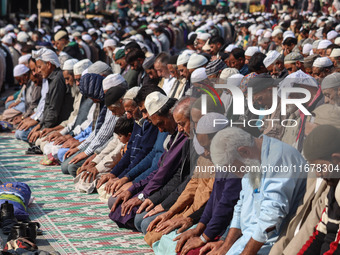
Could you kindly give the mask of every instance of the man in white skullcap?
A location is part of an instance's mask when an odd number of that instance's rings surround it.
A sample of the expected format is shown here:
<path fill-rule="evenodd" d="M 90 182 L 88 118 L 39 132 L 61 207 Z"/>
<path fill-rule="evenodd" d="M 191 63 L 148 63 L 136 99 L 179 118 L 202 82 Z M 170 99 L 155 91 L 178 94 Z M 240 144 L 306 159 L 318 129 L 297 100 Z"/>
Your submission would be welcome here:
<path fill-rule="evenodd" d="M 211 37 L 212 36 L 208 33 L 198 33 L 198 34 L 195 41 L 195 48 L 198 53 L 201 53 L 202 51 L 203 46 L 204 46 Z"/>
<path fill-rule="evenodd" d="M 274 32 L 273 30 L 271 37 L 272 35 L 272 39 L 276 45 L 276 51 L 281 52 L 282 50 L 283 33 L 283 31 L 281 29 L 277 28 L 278 29 L 274 29 Z"/>
<path fill-rule="evenodd" d="M 13 71 L 13 75 L 20 85 L 22 87 L 16 100 L 11 101 L 7 103 L 8 107 L 3 113 L 1 119 L 1 120 L 9 122 L 13 124 L 17 124 L 22 120 L 15 117 L 19 116 L 25 112 L 25 102 L 27 87 L 29 85 L 30 75 L 30 69 L 26 66 L 22 64 L 20 64 L 16 66 L 15 67 Z"/>
<path fill-rule="evenodd" d="M 80 60 L 80 61 L 74 64 L 73 69 L 73 73 L 75 82 L 78 87 L 83 72 L 89 68 L 92 64 L 92 62 L 88 59 L 83 59 L 85 60 Z"/>
<path fill-rule="evenodd" d="M 117 42 L 113 39 L 108 39 L 104 41 L 103 49 L 106 54 L 106 55 L 112 59 L 113 57 L 113 53 L 117 45 Z"/>
<path fill-rule="evenodd" d="M 135 228 L 135 217 L 137 218 L 139 213 L 143 213 L 146 208 L 155 201 L 153 198 L 158 199 L 157 201 L 162 201 L 169 196 L 162 193 L 156 194 L 153 183 L 157 186 L 163 187 L 171 192 L 176 189 L 179 185 L 184 188 L 183 181 L 187 181 L 188 171 L 191 169 L 187 169 L 181 174 L 183 178 L 179 179 L 176 173 L 179 173 L 177 167 L 181 168 L 185 160 L 182 155 L 188 156 L 188 152 L 190 151 L 190 145 L 188 139 L 184 134 L 177 131 L 177 126 L 173 116 L 172 109 L 176 101 L 175 99 L 169 98 L 158 92 L 152 92 L 145 98 L 145 106 L 149 114 L 153 124 L 162 132 L 167 132 L 171 135 L 166 140 L 170 142 L 165 143 L 166 148 L 166 153 L 168 160 L 163 161 L 163 164 L 160 164 L 157 171 L 147 177 L 147 179 L 137 183 L 141 185 L 142 189 L 136 190 L 133 187 L 128 191 L 130 194 L 127 198 L 131 208 L 139 209 L 136 215 L 136 210 L 132 210 L 130 214 L 125 213 L 126 208 L 125 204 L 121 204 L 123 198 L 119 195 L 114 203 L 109 203 L 111 210 L 109 217 L 121 227 Z M 180 113 L 183 115 L 188 116 L 189 107 L 190 103 L 185 103 L 185 107 L 182 104 L 181 108 L 186 108 Z M 166 182 L 160 181 L 158 180 L 166 180 Z M 159 204 L 155 202 L 154 206 Z M 175 187 L 172 183 L 176 183 Z M 172 159 L 176 158 L 176 160 L 169 160 Z M 142 216 L 141 220 L 144 220 Z"/>
<path fill-rule="evenodd" d="M 248 66 L 250 58 L 257 52 L 260 52 L 259 47 L 255 46 L 251 46 L 247 48 L 244 55 L 245 55 L 245 64 L 247 64 Z"/>
<path fill-rule="evenodd" d="M 291 53 L 285 56 L 284 61 L 284 65 L 289 74 L 291 74 L 299 70 L 305 71 L 304 68 L 304 60 L 303 56 L 299 53 L 295 52 L 291 52 Z"/>
<path fill-rule="evenodd" d="M 66 61 L 63 68 L 63 74 L 65 78 L 66 84 L 71 87 L 74 91 L 75 98 L 74 100 L 73 109 L 74 109 L 67 120 L 63 122 L 58 126 L 54 128 L 54 132 L 50 133 L 46 138 L 41 144 L 40 147 L 46 156 L 44 161 L 43 159 L 43 164 L 47 164 L 49 163 L 48 159 L 52 159 L 47 157 L 51 153 L 54 158 L 58 158 L 58 152 L 64 143 L 70 139 L 73 139 L 73 136 L 80 133 L 84 129 L 88 127 L 92 121 L 92 117 L 94 109 L 93 101 L 89 98 L 84 98 L 79 89 L 79 81 L 76 81 L 74 77 L 77 76 L 81 77 L 81 73 L 85 70 L 91 65 L 91 61 L 87 59 L 79 61 L 74 59 Z"/>
<path fill-rule="evenodd" d="M 45 48 L 43 48 L 38 51 L 32 51 L 32 56 L 36 61 L 38 72 L 42 77 L 48 81 L 48 91 L 46 95 L 44 111 L 43 112 L 43 116 L 40 122 L 29 134 L 28 139 L 30 143 L 34 143 L 39 138 L 46 135 L 51 132 L 53 128 L 68 118 L 73 109 L 73 105 L 74 99 L 71 94 L 71 90 L 66 84 L 63 76 L 58 57 L 53 51 Z M 38 149 L 37 152 L 42 153 Z"/>
<path fill-rule="evenodd" d="M 230 53 L 233 49 L 237 48 L 237 46 L 233 44 L 229 44 L 225 49 L 225 50 L 226 53 Z"/>
<path fill-rule="evenodd" d="M 310 44 L 305 44 L 303 47 L 302 51 L 302 55 L 305 57 L 308 57 L 310 54 L 312 50 L 312 45 Z"/>
<path fill-rule="evenodd" d="M 23 64 L 27 66 L 28 68 L 29 63 L 30 58 L 31 60 L 31 54 L 27 54 L 22 56 L 18 59 L 19 64 Z"/>
<path fill-rule="evenodd" d="M 144 120 L 134 99 L 137 95 L 140 88 L 138 87 L 134 87 L 126 91 L 126 94 L 120 85 L 119 87 L 114 87 L 108 90 L 105 97 L 105 104 L 113 113 L 117 115 L 125 112 L 128 119 L 134 119 L 134 127 L 131 136 L 134 137 L 134 142 L 132 146 L 127 148 L 126 154 L 121 160 L 103 179 L 109 177 L 111 181 L 105 184 L 105 190 L 108 194 L 112 194 L 120 188 L 124 184 L 130 180 L 125 175 L 148 154 L 154 145 L 158 132 L 157 128 L 145 119 Z M 114 177 L 122 176 L 124 178 L 117 179 L 113 181 L 111 177 Z M 98 187 L 105 182 L 102 180 L 98 185 Z"/>
<path fill-rule="evenodd" d="M 79 60 L 84 58 L 84 57 L 79 48 L 79 46 L 77 42 L 70 42 L 68 34 L 68 32 L 64 30 L 59 30 L 54 36 L 55 41 L 58 52 L 59 55 L 61 53 L 59 52 L 64 52 L 71 56 L 73 58 L 75 58 Z"/>
<path fill-rule="evenodd" d="M 196 69 L 201 67 L 205 67 L 207 65 L 208 61 L 208 59 L 202 55 L 194 53 L 194 54 L 191 55 L 187 64 L 187 68 L 190 74 Z"/>
<path fill-rule="evenodd" d="M 190 74 L 187 67 L 187 64 L 190 58 L 191 54 L 187 53 L 183 53 L 181 54 L 180 54 L 177 60 L 177 67 L 180 77 L 185 78 L 188 82 L 190 78 Z"/>
<path fill-rule="evenodd" d="M 63 68 L 63 75 L 65 79 L 66 85 L 70 87 L 72 96 L 74 97 L 73 110 L 70 115 L 68 119 L 64 121 L 57 126 L 51 129 L 49 134 L 45 138 L 41 138 L 37 140 L 36 144 L 39 145 L 41 150 L 47 155 L 52 152 L 51 147 L 56 139 L 59 138 L 57 143 L 59 145 L 66 141 L 67 137 L 61 138 L 61 136 L 69 132 L 82 121 L 78 117 L 82 110 L 82 116 L 86 116 L 91 107 L 93 103 L 91 99 L 84 99 L 83 101 L 83 96 L 80 92 L 79 87 L 74 78 L 74 67 L 79 61 L 76 59 L 70 59 L 65 62 Z M 49 143 L 47 142 L 51 142 L 48 147 L 48 151 L 45 151 L 45 146 Z M 78 119 L 78 123 L 76 123 L 77 117 Z M 38 140 L 43 139 L 40 141 Z"/>
<path fill-rule="evenodd" d="M 110 88 L 111 88 L 119 85 L 124 87 L 126 90 L 128 87 L 126 80 L 119 74 L 112 74 L 108 76 L 103 80 L 103 89 L 105 94 Z"/>
<path fill-rule="evenodd" d="M 268 71 L 268 72 L 273 78 L 277 78 L 281 79 L 285 78 L 288 74 L 288 72 L 285 68 L 285 66 L 282 57 L 283 57 L 280 53 L 275 50 L 269 52 L 263 62 Z"/>
<path fill-rule="evenodd" d="M 335 41 L 335 40 L 338 36 L 338 32 L 334 31 L 336 30 L 332 30 L 328 32 L 327 35 L 327 40 L 331 41 L 333 44 Z"/>
<path fill-rule="evenodd" d="M 312 76 L 320 82 L 321 82 L 322 79 L 334 71 L 334 66 L 332 61 L 327 57 L 318 57 L 313 63 L 313 69 L 312 67 L 313 72 Z"/>
<path fill-rule="evenodd" d="M 327 40 L 321 40 L 318 45 L 317 50 L 318 50 L 318 54 L 323 57 L 326 57 L 326 53 L 327 47 L 331 45 L 332 43 L 331 41 Z"/>
<path fill-rule="evenodd" d="M 80 32 L 77 31 L 72 34 L 73 39 L 78 43 L 80 49 L 81 49 L 85 52 L 85 56 L 83 57 L 86 57 L 89 61 L 91 58 L 91 50 L 88 44 L 82 40 L 82 36 Z"/>
<path fill-rule="evenodd" d="M 15 48 L 14 47 L 15 43 L 15 39 L 13 35 L 12 37 L 11 34 L 7 34 L 2 38 L 1 43 L 2 41 L 3 50 L 7 51 L 12 60 L 12 65 L 14 66 L 18 65 L 18 60 L 21 55 L 19 51 Z M 14 70 L 10 70 L 11 73 Z M 17 84 L 17 82 L 15 79 L 15 83 Z M 10 67 L 8 64 L 8 63 L 5 64 L 9 66 Z"/>
<path fill-rule="evenodd" d="M 339 104 L 339 97 L 338 92 L 339 94 L 340 80 L 340 73 L 336 72 L 326 76 L 322 81 L 321 84 L 322 93 L 324 96 L 325 105 L 326 104 L 332 104 L 334 105 Z"/>
<path fill-rule="evenodd" d="M 307 74 L 300 70 L 289 75 L 280 83 L 279 88 L 278 94 L 281 95 L 282 88 L 295 87 L 306 89 L 310 92 L 311 96 L 309 101 L 302 104 L 309 112 L 313 111 L 323 97 L 322 93 L 320 93 L 320 89 L 317 81 L 311 76 Z M 304 128 L 305 122 L 301 120 L 306 117 L 296 106 L 292 107 L 287 107 L 287 115 L 290 114 L 289 119 L 293 119 L 286 124 L 292 128 L 286 128 L 284 136 L 282 137 L 282 141 L 291 145 L 301 151 L 303 143 L 304 137 Z M 301 93 L 287 93 L 288 98 L 295 99 L 301 98 Z M 295 126 L 291 126 L 295 122 Z"/>
<path fill-rule="evenodd" d="M 64 161 L 61 165 L 61 169 L 64 174 L 70 174 L 75 177 L 77 174 L 77 169 L 83 165 L 88 158 L 90 158 L 97 151 L 101 152 L 104 148 L 101 145 L 106 144 L 113 135 L 115 126 L 118 116 L 112 114 L 112 112 L 108 110 L 99 103 L 105 100 L 101 94 L 106 94 L 99 91 L 96 95 L 100 98 L 95 98 L 96 106 L 93 115 L 93 120 L 91 125 L 92 127 L 90 135 L 86 139 L 83 143 L 77 143 L 77 147 L 71 149 L 67 151 L 63 157 Z M 91 90 L 84 89 L 88 86 L 87 82 L 93 83 L 92 86 L 97 88 L 97 90 L 100 86 L 102 91 L 103 87 L 103 82 L 102 78 L 97 74 L 91 73 L 89 69 L 89 73 L 84 74 L 81 81 L 80 87 L 88 93 L 92 93 Z M 126 89 L 120 84 L 115 83 L 111 76 L 107 76 L 106 78 L 109 82 L 111 80 L 114 85 L 123 89 L 125 94 Z M 125 83 L 125 80 L 122 81 Z M 59 152 L 58 157 L 59 159 Z"/>

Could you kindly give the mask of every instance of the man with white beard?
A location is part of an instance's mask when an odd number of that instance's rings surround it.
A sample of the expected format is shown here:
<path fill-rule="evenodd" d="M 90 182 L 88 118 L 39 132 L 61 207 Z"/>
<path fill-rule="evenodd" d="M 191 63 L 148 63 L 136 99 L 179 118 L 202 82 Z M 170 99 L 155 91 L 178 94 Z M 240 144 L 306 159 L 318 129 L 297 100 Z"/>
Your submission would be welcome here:
<path fill-rule="evenodd" d="M 234 169 L 233 173 L 242 178 L 242 188 L 239 200 L 234 208 L 233 218 L 230 224 L 225 240 L 222 239 L 216 242 L 207 243 L 201 250 L 201 255 L 211 250 L 213 254 L 242 255 L 268 254 L 273 244 L 276 240 L 281 230 L 284 229 L 290 218 L 295 212 L 300 200 L 304 195 L 306 174 L 298 170 L 294 171 L 294 166 L 304 169 L 305 161 L 299 152 L 292 147 L 276 139 L 264 135 L 259 138 L 256 138 L 239 128 L 226 128 L 216 134 L 211 143 L 211 157 L 217 171 L 222 168 L 229 169 Z M 271 169 L 283 169 L 285 170 L 269 171 Z"/>
<path fill-rule="evenodd" d="M 63 70 L 63 74 L 65 81 L 66 85 L 70 87 L 71 92 L 73 99 L 74 97 L 73 110 L 68 119 L 64 121 L 57 126 L 53 128 L 45 129 L 43 132 L 43 137 L 39 138 L 37 142 L 43 152 L 44 152 L 44 148 L 46 144 L 54 140 L 62 135 L 60 132 L 62 130 L 66 127 L 72 127 L 75 125 L 77 118 L 79 121 L 78 115 L 81 105 L 84 107 L 84 100 L 88 101 L 86 109 L 89 110 L 93 103 L 92 100 L 88 100 L 82 97 L 82 94 L 80 93 L 79 86 L 77 86 L 74 76 L 74 70 L 73 72 L 74 67 L 79 61 L 76 59 L 70 59 L 64 62 Z M 82 121 L 86 117 L 83 113 Z"/>

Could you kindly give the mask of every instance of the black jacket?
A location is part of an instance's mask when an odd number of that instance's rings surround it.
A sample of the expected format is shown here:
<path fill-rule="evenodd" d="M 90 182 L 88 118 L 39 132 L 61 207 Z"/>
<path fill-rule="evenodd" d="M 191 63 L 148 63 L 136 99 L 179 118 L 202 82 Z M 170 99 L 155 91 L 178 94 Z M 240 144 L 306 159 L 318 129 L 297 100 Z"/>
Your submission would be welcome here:
<path fill-rule="evenodd" d="M 74 100 L 71 94 L 70 88 L 66 84 L 62 72 L 60 68 L 56 68 L 49 76 L 47 79 L 49 84 L 49 88 L 47 94 L 46 93 L 45 105 L 43 114 L 43 118 L 40 124 L 43 128 L 51 128 L 56 126 L 68 118 L 73 109 L 73 102 Z"/>

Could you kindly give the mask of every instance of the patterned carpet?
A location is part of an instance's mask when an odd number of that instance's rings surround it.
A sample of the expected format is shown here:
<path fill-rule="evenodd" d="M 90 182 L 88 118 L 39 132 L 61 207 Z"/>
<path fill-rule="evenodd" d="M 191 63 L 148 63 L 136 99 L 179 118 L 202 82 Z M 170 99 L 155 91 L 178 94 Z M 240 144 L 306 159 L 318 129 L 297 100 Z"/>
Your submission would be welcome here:
<path fill-rule="evenodd" d="M 93 255 L 100 254 L 153 254 L 151 249 L 145 242 L 142 235 L 126 229 L 120 229 L 108 217 L 108 207 L 97 198 L 98 194 L 93 194 L 89 195 L 75 192 L 72 177 L 68 176 L 62 174 L 58 166 L 48 167 L 40 165 L 41 156 L 28 156 L 24 154 L 27 147 L 26 143 L 15 140 L 13 134 L 0 134 L 0 178 L 2 182 L 15 181 L 25 182 L 29 185 L 35 198 L 35 202 L 29 207 L 30 218 L 41 223 L 46 238 L 54 249 L 62 254 L 89 254 Z"/>

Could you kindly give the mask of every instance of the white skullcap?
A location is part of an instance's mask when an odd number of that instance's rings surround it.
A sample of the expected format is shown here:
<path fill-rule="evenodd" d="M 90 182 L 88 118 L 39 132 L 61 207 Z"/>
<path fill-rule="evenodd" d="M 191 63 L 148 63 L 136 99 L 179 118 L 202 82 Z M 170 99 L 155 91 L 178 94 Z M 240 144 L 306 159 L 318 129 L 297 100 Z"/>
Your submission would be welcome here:
<path fill-rule="evenodd" d="M 333 49 L 330 55 L 330 57 L 337 58 L 335 57 L 340 57 L 340 49 Z"/>
<path fill-rule="evenodd" d="M 234 74 L 227 78 L 227 84 L 232 86 L 239 87 L 243 78 L 244 78 L 244 75 L 237 73 L 238 74 Z"/>
<path fill-rule="evenodd" d="M 219 113 L 213 112 L 211 112 L 201 117 L 197 124 L 196 133 L 199 134 L 211 134 L 216 133 L 221 130 L 227 127 L 229 122 L 227 118 L 223 115 Z M 224 120 L 223 123 L 224 124 L 215 124 L 215 121 L 213 121 L 218 119 L 220 120 Z"/>
<path fill-rule="evenodd" d="M 115 27 L 112 25 L 106 25 L 105 30 L 106 31 L 115 31 Z"/>
<path fill-rule="evenodd" d="M 91 41 L 92 39 L 92 38 L 89 34 L 86 34 L 82 35 L 82 40 L 87 41 Z"/>
<path fill-rule="evenodd" d="M 313 47 L 312 46 L 312 45 L 307 43 L 307 45 L 306 43 L 303 47 L 302 53 L 306 55 L 309 54 Z"/>
<path fill-rule="evenodd" d="M 69 59 L 64 62 L 62 70 L 65 71 L 73 71 L 73 68 L 75 64 L 79 62 L 79 60 L 77 59 Z"/>
<path fill-rule="evenodd" d="M 41 48 L 40 50 L 36 51 L 32 51 L 32 57 L 37 60 L 41 60 L 45 62 L 49 62 L 57 67 L 60 67 L 60 62 L 56 53 L 49 49 L 45 48 Z"/>
<path fill-rule="evenodd" d="M 26 43 L 28 41 L 29 37 L 29 35 L 25 32 L 22 31 L 18 33 L 17 37 L 17 41 L 19 42 Z"/>
<path fill-rule="evenodd" d="M 77 31 L 71 34 L 73 35 L 71 36 L 76 37 L 81 37 L 81 33 Z"/>
<path fill-rule="evenodd" d="M 157 91 L 151 93 L 146 97 L 144 105 L 149 115 L 150 116 L 151 116 L 161 109 L 167 102 L 169 99 L 168 97 Z"/>
<path fill-rule="evenodd" d="M 21 64 L 28 64 L 30 57 L 31 59 L 31 54 L 28 54 L 24 55 L 20 57 L 19 56 L 18 63 Z"/>
<path fill-rule="evenodd" d="M 264 31 L 263 29 L 260 29 L 256 31 L 255 35 L 257 36 L 261 36 Z"/>
<path fill-rule="evenodd" d="M 256 52 L 260 52 L 259 48 L 256 46 L 250 46 L 250 48 L 249 46 L 245 52 L 245 56 L 249 56 L 252 57 Z"/>
<path fill-rule="evenodd" d="M 263 61 L 264 64 L 266 68 L 270 66 L 272 64 L 279 58 L 281 54 L 277 51 L 275 50 L 273 50 L 269 52 L 268 53 L 266 57 Z"/>
<path fill-rule="evenodd" d="M 288 15 L 285 15 L 284 18 L 285 21 L 290 21 L 291 19 L 292 18 Z"/>
<path fill-rule="evenodd" d="M 335 27 L 335 31 L 340 32 L 340 24 L 339 24 Z"/>
<path fill-rule="evenodd" d="M 110 66 L 104 62 L 102 61 L 97 61 L 91 65 L 88 69 L 89 73 L 101 74 L 107 71 L 112 70 Z"/>
<path fill-rule="evenodd" d="M 266 38 L 270 38 L 272 36 L 272 32 L 268 31 L 266 31 L 263 37 Z"/>
<path fill-rule="evenodd" d="M 208 33 L 200 33 L 197 35 L 197 39 L 203 40 L 206 41 L 211 38 L 211 35 Z"/>
<path fill-rule="evenodd" d="M 148 25 L 149 30 L 150 29 L 154 29 L 158 28 L 158 25 L 154 24 L 156 23 L 152 23 Z"/>
<path fill-rule="evenodd" d="M 318 82 L 311 76 L 307 74 L 300 70 L 297 71 L 287 76 L 280 84 L 278 93 L 281 98 L 281 94 L 282 88 L 290 88 L 294 86 L 294 84 L 299 84 L 311 87 L 318 88 Z"/>
<path fill-rule="evenodd" d="M 221 79 L 225 81 L 230 77 L 235 74 L 239 74 L 239 71 L 235 68 L 226 68 L 221 72 L 220 76 L 220 80 Z"/>
<path fill-rule="evenodd" d="M 271 36 L 274 37 L 278 35 L 279 34 L 283 34 L 283 31 L 280 29 L 274 29 L 274 31 L 273 31 Z"/>
<path fill-rule="evenodd" d="M 191 75 L 191 82 L 194 83 L 200 82 L 208 78 L 207 74 L 206 73 L 206 68 L 199 68 L 195 70 L 194 70 Z"/>
<path fill-rule="evenodd" d="M 337 37 L 334 42 L 335 44 L 340 45 L 340 37 Z"/>
<path fill-rule="evenodd" d="M 110 47 L 115 47 L 117 44 L 115 40 L 111 39 L 106 39 L 108 40 L 105 40 L 103 47 L 103 48 Z"/>
<path fill-rule="evenodd" d="M 329 67 L 333 65 L 333 62 L 327 57 L 320 57 L 316 59 L 315 60 L 313 63 L 313 67 Z"/>
<path fill-rule="evenodd" d="M 31 70 L 27 67 L 27 66 L 23 64 L 18 64 L 20 65 L 17 65 L 14 67 L 13 74 L 14 77 L 19 77 L 23 75 L 29 71 Z"/>
<path fill-rule="evenodd" d="M 201 67 L 207 63 L 208 61 L 208 59 L 202 55 L 200 55 L 195 53 L 190 56 L 187 66 L 188 69 L 193 69 Z"/>
<path fill-rule="evenodd" d="M 8 34 L 6 35 L 2 38 L 2 42 L 8 44 L 12 44 L 13 42 L 13 38 L 9 35 Z"/>
<path fill-rule="evenodd" d="M 182 65 L 187 64 L 190 58 L 191 54 L 185 53 L 181 53 L 183 54 L 180 54 L 177 60 L 177 66 L 180 65 Z"/>
<path fill-rule="evenodd" d="M 92 28 L 91 27 L 88 31 L 89 34 L 92 35 L 97 32 L 96 29 Z"/>
<path fill-rule="evenodd" d="M 5 29 L 5 33 L 7 33 L 14 30 L 14 26 L 12 24 L 8 24 L 4 29 Z"/>
<path fill-rule="evenodd" d="M 326 49 L 330 44 L 331 46 L 332 42 L 328 40 L 321 40 L 318 45 L 317 49 Z"/>
<path fill-rule="evenodd" d="M 237 48 L 237 46 L 233 44 L 230 44 L 226 47 L 225 52 L 230 53 L 233 49 Z"/>
<path fill-rule="evenodd" d="M 74 76 L 75 75 L 82 75 L 83 72 L 88 69 L 89 66 L 93 64 L 92 63 L 89 59 L 84 59 L 76 63 L 73 67 Z"/>
<path fill-rule="evenodd" d="M 339 87 L 340 85 L 340 73 L 336 72 L 337 73 L 333 73 L 327 76 L 322 80 L 321 87 L 322 90 L 326 89 L 331 88 Z"/>
<path fill-rule="evenodd" d="M 313 49 L 317 49 L 319 44 L 321 40 L 317 40 L 315 41 L 314 41 L 312 45 Z"/>
<path fill-rule="evenodd" d="M 115 87 L 124 83 L 125 81 L 125 80 L 122 75 L 115 73 L 117 74 L 111 74 L 106 77 L 103 81 L 103 90 L 107 90 L 113 87 Z"/>
<path fill-rule="evenodd" d="M 284 41 L 288 38 L 296 38 L 294 33 L 291 31 L 287 31 L 283 33 L 283 41 Z"/>
<path fill-rule="evenodd" d="M 264 20 L 264 19 L 261 15 L 260 17 L 256 18 L 256 22 L 263 22 Z"/>
<path fill-rule="evenodd" d="M 336 38 L 338 35 L 338 34 L 335 30 L 331 30 L 331 31 L 327 33 L 327 40 L 331 40 Z"/>
<path fill-rule="evenodd" d="M 141 88 L 137 86 L 135 87 L 134 87 L 128 90 L 127 91 L 124 96 L 123 99 L 129 100 L 133 100 L 137 95 L 140 89 Z"/>

